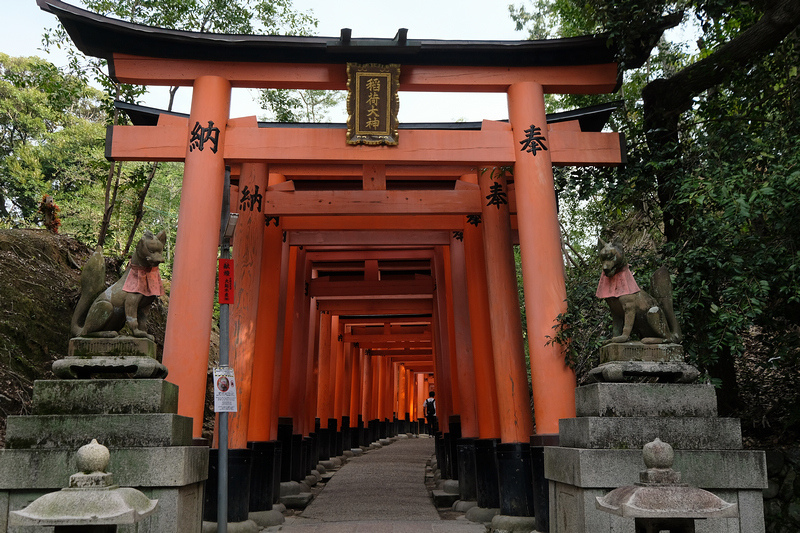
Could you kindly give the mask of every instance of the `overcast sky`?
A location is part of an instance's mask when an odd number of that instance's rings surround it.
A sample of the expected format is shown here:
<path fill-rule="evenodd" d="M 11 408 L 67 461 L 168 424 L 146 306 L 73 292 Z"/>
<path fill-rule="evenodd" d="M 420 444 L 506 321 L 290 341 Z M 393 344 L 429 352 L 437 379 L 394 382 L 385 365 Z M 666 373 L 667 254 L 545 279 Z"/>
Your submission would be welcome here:
<path fill-rule="evenodd" d="M 353 37 L 369 37 L 392 38 L 400 27 L 408 28 L 408 38 L 413 39 L 515 40 L 525 39 L 525 33 L 514 31 L 514 24 L 508 13 L 508 0 L 399 0 L 379 3 L 368 0 L 294 0 L 294 7 L 300 11 L 312 11 L 319 21 L 318 34 L 324 36 L 338 36 L 342 27 L 351 28 Z M 400 122 L 426 122 L 463 120 L 502 119 L 507 118 L 506 100 L 504 94 L 471 94 L 458 96 L 426 93 L 401 93 Z M 56 24 L 57 18 L 40 10 L 35 0 L 0 0 L 4 15 L 4 28 L 0 35 L 0 51 L 13 56 L 39 55 L 57 64 L 63 64 L 63 57 L 47 55 L 40 51 L 43 30 Z M 260 113 L 249 90 L 235 90 L 231 116 L 242 116 Z M 167 88 L 155 88 L 144 103 L 156 107 L 165 107 L 167 102 Z M 176 111 L 189 112 L 189 89 L 181 89 Z M 333 117 L 333 121 L 344 121 L 344 116 Z M 77 0 L 69 1 L 75 5 L 82 5 Z"/>

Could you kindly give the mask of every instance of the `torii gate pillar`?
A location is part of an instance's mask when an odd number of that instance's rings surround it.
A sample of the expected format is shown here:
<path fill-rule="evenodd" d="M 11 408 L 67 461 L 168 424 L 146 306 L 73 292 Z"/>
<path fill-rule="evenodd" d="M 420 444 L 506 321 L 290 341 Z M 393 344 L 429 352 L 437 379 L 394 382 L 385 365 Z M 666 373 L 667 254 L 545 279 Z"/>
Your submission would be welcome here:
<path fill-rule="evenodd" d="M 544 139 L 545 148 L 531 151 L 517 147 L 514 172 L 518 223 L 526 311 L 532 383 L 533 402 L 535 406 L 535 430 L 537 435 L 558 434 L 558 419 L 575 417 L 574 391 L 576 384 L 574 372 L 564 362 L 563 350 L 560 345 L 546 342 L 552 335 L 557 316 L 566 311 L 566 291 L 551 158 Z M 522 142 L 527 138 L 526 130 L 539 127 L 545 136 L 547 132 L 543 86 L 534 82 L 521 82 L 510 85 L 508 92 L 509 116 L 515 140 Z"/>
<path fill-rule="evenodd" d="M 206 375 L 212 316 L 225 168 L 224 153 L 224 138 L 230 110 L 231 84 L 227 79 L 216 76 L 200 76 L 193 83 L 193 93 L 187 138 L 192 138 L 192 130 L 197 123 L 202 128 L 218 128 L 216 143 L 206 142 L 197 146 L 191 142 L 187 145 L 179 215 L 180 224 L 177 231 L 172 282 L 163 357 L 163 362 L 170 370 L 169 380 L 181 385 L 178 413 L 193 417 L 193 437 L 200 438 L 202 429 L 204 401 L 206 389 Z"/>

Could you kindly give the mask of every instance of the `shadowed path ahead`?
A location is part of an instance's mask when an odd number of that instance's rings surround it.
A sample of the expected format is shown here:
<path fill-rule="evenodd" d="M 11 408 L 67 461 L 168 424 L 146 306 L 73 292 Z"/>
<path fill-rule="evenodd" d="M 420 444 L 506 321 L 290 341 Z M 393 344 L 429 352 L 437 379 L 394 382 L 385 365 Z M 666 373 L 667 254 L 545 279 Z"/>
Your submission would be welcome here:
<path fill-rule="evenodd" d="M 362 456 L 352 459 L 337 472 L 310 505 L 298 516 L 288 518 L 281 531 L 303 533 L 309 532 L 340 533 L 484 533 L 486 527 L 468 521 L 463 518 L 456 520 L 441 520 L 424 484 L 426 462 L 434 452 L 434 440 L 429 438 L 401 439 L 386 447 L 368 452 Z"/>

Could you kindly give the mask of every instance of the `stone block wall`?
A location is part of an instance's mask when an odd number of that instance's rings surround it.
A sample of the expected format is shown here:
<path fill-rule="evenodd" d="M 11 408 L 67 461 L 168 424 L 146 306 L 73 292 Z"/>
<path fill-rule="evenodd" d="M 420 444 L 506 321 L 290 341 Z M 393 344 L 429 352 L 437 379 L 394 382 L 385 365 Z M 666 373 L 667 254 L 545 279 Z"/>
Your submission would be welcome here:
<path fill-rule="evenodd" d="M 800 529 L 800 446 L 766 451 L 768 482 L 768 487 L 763 492 L 766 533 L 797 533 Z"/>

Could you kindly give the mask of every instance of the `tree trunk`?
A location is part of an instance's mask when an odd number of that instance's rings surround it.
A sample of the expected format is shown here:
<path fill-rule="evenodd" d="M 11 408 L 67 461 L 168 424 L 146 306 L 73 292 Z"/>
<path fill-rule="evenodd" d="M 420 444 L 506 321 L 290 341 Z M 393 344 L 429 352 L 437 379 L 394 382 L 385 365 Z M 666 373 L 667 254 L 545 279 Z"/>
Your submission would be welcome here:
<path fill-rule="evenodd" d="M 123 163 L 112 161 L 110 165 L 109 171 L 106 182 L 105 191 L 104 212 L 100 230 L 99 232 L 97 246 L 104 246 L 113 211 Z M 119 111 L 115 106 L 113 117 L 112 124 L 116 126 L 119 116 Z M 120 87 L 117 83 L 116 88 L 116 98 L 119 99 L 120 95 Z M 116 174 L 116 180 L 113 179 Z"/>
<path fill-rule="evenodd" d="M 144 215 L 144 204 L 150 187 L 158 166 L 158 162 L 154 162 L 143 189 L 138 192 L 138 203 L 135 215 L 123 253 L 123 257 L 127 256 L 136 233 Z M 169 88 L 169 99 L 167 111 L 171 111 L 173 107 L 175 95 L 180 86 L 173 86 Z"/>
<path fill-rule="evenodd" d="M 106 198 L 103 219 L 99 233 L 97 246 L 104 246 L 115 204 L 122 168 L 122 162 L 112 162 L 110 168 L 106 186 Z"/>
<path fill-rule="evenodd" d="M 138 203 L 134 218 L 122 256 L 125 257 L 127 256 L 136 233 L 144 215 L 144 204 L 145 200 L 158 166 L 158 162 L 154 162 L 148 175 L 148 177 L 144 186 L 137 195 L 138 197 Z"/>
<path fill-rule="evenodd" d="M 719 378 L 722 383 L 720 388 L 716 390 L 719 412 L 719 416 L 726 417 L 736 416 L 739 411 L 740 406 L 739 389 L 737 379 L 734 357 L 731 352 L 730 347 L 724 345 L 722 353 L 716 363 L 709 368 L 709 372 L 712 377 Z"/>

